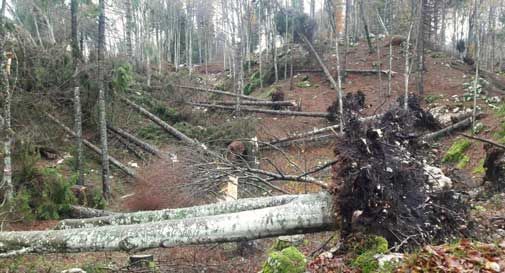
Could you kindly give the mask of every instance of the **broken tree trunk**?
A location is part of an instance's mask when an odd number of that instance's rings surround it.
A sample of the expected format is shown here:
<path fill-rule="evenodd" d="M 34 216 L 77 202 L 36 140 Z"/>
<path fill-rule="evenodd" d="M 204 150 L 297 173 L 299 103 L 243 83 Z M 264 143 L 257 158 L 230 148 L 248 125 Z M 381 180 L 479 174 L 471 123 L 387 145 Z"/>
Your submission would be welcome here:
<path fill-rule="evenodd" d="M 100 217 L 96 217 L 88 219 L 68 219 L 60 221 L 55 229 L 63 229 L 86 228 L 110 225 L 125 225 L 138 224 L 171 220 L 179 220 L 185 218 L 189 218 L 211 216 L 220 214 L 233 213 L 283 205 L 296 200 L 300 196 L 296 195 L 281 195 L 281 196 L 241 199 L 237 201 L 231 201 L 192 207 L 173 209 L 169 209 L 153 211 L 144 211 L 128 213 L 118 213 L 110 216 Z"/>
<path fill-rule="evenodd" d="M 226 96 L 237 97 L 237 96 L 244 99 L 252 101 L 265 101 L 262 99 L 251 96 L 243 95 L 238 95 L 234 93 L 218 90 L 209 89 L 197 87 L 178 85 L 172 85 L 172 86 L 180 88 L 192 90 L 200 92 L 205 92 L 217 94 Z"/>
<path fill-rule="evenodd" d="M 300 106 L 295 102 L 297 101 L 241 101 L 240 103 L 241 105 L 250 106 L 269 106 L 267 107 L 276 106 L 296 107 Z M 220 101 L 211 101 L 209 102 L 204 101 L 200 102 L 196 102 L 196 103 L 201 104 L 211 104 L 217 105 L 232 106 L 236 105 L 236 102 Z"/>
<path fill-rule="evenodd" d="M 59 253 L 82 252 L 115 251 L 135 251 L 154 248 L 196 244 L 219 243 L 264 238 L 282 235 L 288 235 L 329 230 L 336 228 L 337 221 L 333 211 L 332 196 L 326 193 L 321 194 L 301 195 L 293 201 L 283 205 L 233 213 L 202 217 L 180 219 L 143 224 L 62 230 L 14 232 L 0 232 L 0 251 L 6 255 L 10 252 L 39 253 Z M 259 203 L 263 202 L 258 198 Z"/>
<path fill-rule="evenodd" d="M 132 177 L 136 177 L 136 175 L 134 171 L 129 168 L 113 157 L 109 155 L 108 159 L 110 163 L 117 167 L 118 168 L 126 174 Z M 74 131 L 73 131 L 56 118 L 50 114 L 49 113 L 45 113 L 47 117 L 57 124 L 58 125 L 66 132 L 74 137 L 76 137 L 76 135 Z M 83 138 L 83 142 L 86 146 L 99 155 L 103 154 L 102 153 L 101 149 L 96 146 L 90 142 L 84 139 Z"/>
<path fill-rule="evenodd" d="M 120 96 L 120 99 L 128 105 L 130 106 L 158 125 L 162 128 L 167 132 L 187 144 L 192 145 L 197 144 L 197 142 L 184 134 L 175 128 L 171 126 L 144 108 L 137 104 L 124 97 Z"/>
<path fill-rule="evenodd" d="M 332 114 L 325 112 L 302 112 L 292 111 L 282 110 L 284 111 L 274 110 L 259 109 L 251 108 L 241 108 L 241 112 L 246 112 L 261 113 L 274 115 L 291 116 L 299 116 L 310 117 L 327 118 L 332 117 Z M 206 104 L 196 103 L 190 103 L 191 105 L 201 107 L 218 109 L 231 111 L 235 111 L 235 107 L 219 105 Z"/>
<path fill-rule="evenodd" d="M 166 158 L 166 155 L 156 147 L 142 140 L 123 130 L 119 128 L 116 128 L 110 125 L 107 125 L 108 129 L 114 133 L 124 138 L 133 143 L 140 148 L 145 151 L 160 158 Z"/>

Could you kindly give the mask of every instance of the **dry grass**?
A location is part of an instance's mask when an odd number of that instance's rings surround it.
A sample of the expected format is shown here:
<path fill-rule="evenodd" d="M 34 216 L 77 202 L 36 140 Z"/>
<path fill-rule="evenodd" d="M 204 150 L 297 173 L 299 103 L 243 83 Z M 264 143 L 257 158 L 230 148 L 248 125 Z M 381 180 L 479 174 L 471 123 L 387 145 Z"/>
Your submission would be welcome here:
<path fill-rule="evenodd" d="M 126 199 L 122 206 L 127 210 L 132 211 L 157 210 L 160 209 L 184 207 L 198 205 L 197 201 L 183 185 L 187 180 L 182 170 L 177 163 L 173 163 L 168 161 L 160 160 L 152 163 L 141 171 L 134 190 L 134 195 Z"/>

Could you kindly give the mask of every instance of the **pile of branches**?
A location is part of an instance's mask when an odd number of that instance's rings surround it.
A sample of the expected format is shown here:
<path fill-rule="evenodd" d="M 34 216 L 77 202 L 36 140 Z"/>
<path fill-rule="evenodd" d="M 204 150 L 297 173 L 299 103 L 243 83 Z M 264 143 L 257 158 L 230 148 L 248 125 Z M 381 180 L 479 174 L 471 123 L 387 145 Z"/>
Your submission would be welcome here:
<path fill-rule="evenodd" d="M 410 248 L 436 242 L 446 241 L 463 234 L 468 235 L 467 208 L 460 194 L 447 189 L 437 191 L 429 185 L 423 162 L 423 150 L 417 136 L 428 130 L 432 130 L 439 127 L 431 115 L 421 108 L 416 97 L 409 99 L 409 108 L 406 112 L 400 106 L 387 112 L 381 119 L 365 124 L 360 122 L 355 111 L 347 110 L 345 116 L 346 128 L 344 137 L 340 139 L 335 152 L 340 162 L 334 169 L 337 180 L 333 189 L 338 211 L 341 217 L 343 234 L 347 236 L 357 232 L 369 233 L 382 236 L 399 249 Z"/>

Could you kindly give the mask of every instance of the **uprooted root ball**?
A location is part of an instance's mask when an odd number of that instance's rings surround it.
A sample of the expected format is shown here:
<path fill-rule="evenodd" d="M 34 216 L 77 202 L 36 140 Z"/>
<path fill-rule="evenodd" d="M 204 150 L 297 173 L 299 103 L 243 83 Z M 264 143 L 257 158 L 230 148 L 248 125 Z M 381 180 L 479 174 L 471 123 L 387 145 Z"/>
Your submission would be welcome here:
<path fill-rule="evenodd" d="M 392 244 L 404 248 L 408 248 L 433 242 L 446 241 L 468 231 L 466 206 L 456 192 L 444 190 L 435 191 L 428 186 L 428 177 L 424 169 L 423 158 L 417 138 L 424 130 L 438 127 L 432 117 L 421 109 L 413 97 L 409 103 L 409 110 L 405 111 L 399 107 L 387 112 L 381 119 L 367 125 L 360 122 L 355 113 L 349 111 L 345 117 L 346 128 L 345 135 L 337 145 L 336 152 L 341 164 L 335 169 L 336 175 L 343 182 L 335 184 L 336 203 L 341 217 L 344 236 L 356 232 L 365 232 L 383 236 Z"/>

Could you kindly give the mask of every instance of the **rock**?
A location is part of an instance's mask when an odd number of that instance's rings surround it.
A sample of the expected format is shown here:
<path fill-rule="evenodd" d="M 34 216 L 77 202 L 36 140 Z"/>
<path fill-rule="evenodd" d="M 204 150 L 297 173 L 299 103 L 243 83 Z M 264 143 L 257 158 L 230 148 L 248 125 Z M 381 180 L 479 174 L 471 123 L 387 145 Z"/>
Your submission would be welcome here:
<path fill-rule="evenodd" d="M 60 273 L 85 273 L 87 272 L 79 268 L 73 268 L 71 269 L 65 270 Z"/>
<path fill-rule="evenodd" d="M 424 170 L 425 174 L 428 176 L 428 181 L 429 185 L 425 185 L 428 187 L 427 191 L 441 191 L 448 188 L 452 188 L 453 184 L 451 179 L 444 174 L 440 168 L 428 165 L 424 165 Z"/>
<path fill-rule="evenodd" d="M 275 243 L 274 248 L 280 250 L 290 246 L 298 246 L 302 244 L 304 244 L 303 243 L 305 236 L 302 234 L 298 235 L 286 236 L 280 236 Z"/>
<path fill-rule="evenodd" d="M 373 257 L 378 261 L 379 267 L 380 268 L 384 268 L 385 265 L 388 264 L 396 263 L 401 262 L 404 258 L 404 254 L 400 253 L 392 253 L 388 254 L 378 254 Z"/>

